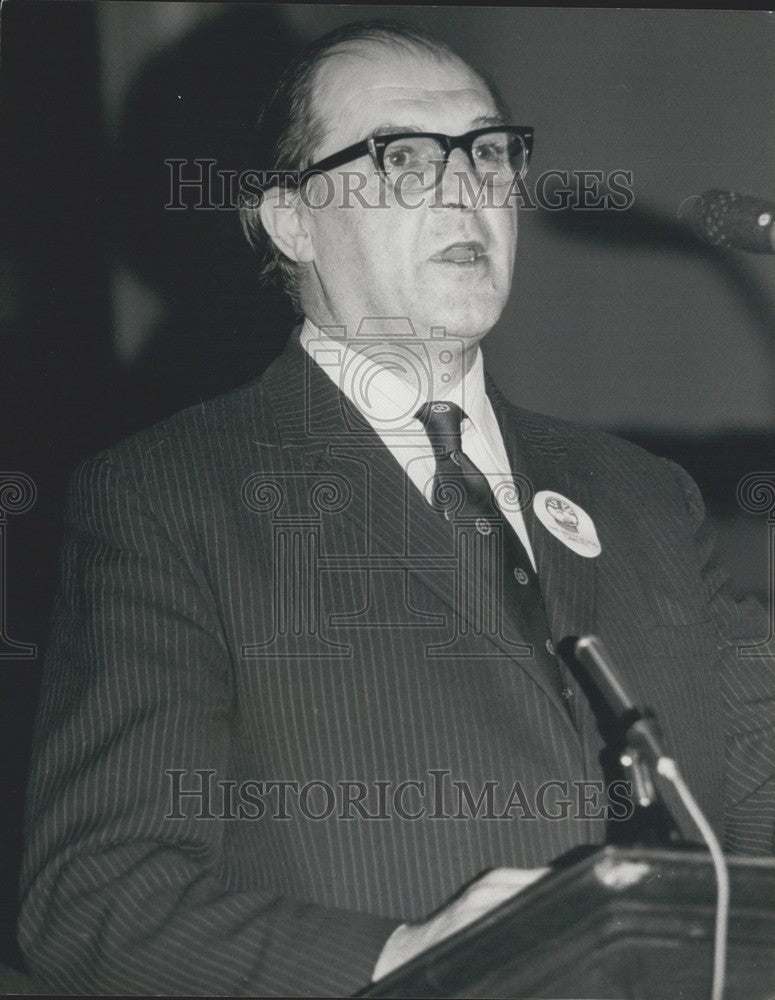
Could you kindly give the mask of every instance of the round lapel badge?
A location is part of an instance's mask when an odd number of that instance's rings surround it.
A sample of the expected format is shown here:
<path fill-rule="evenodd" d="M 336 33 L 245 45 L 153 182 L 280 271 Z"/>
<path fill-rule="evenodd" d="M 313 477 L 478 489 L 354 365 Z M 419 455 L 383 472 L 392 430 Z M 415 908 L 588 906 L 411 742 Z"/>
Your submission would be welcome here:
<path fill-rule="evenodd" d="M 598 556 L 602 550 L 593 521 L 587 513 L 577 504 L 558 493 L 544 490 L 537 493 L 533 501 L 534 512 L 540 521 L 549 532 L 574 552 L 583 557 L 590 558 Z"/>

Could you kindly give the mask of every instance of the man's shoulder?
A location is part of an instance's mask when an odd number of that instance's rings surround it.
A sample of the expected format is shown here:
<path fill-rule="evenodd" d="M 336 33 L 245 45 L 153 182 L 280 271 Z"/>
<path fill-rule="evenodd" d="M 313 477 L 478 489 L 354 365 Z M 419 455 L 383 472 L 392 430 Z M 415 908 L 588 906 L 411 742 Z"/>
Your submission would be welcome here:
<path fill-rule="evenodd" d="M 272 422 L 263 410 L 261 379 L 254 379 L 249 383 L 208 400 L 198 402 L 122 439 L 94 457 L 94 461 L 109 461 L 121 466 L 165 462 L 190 461 L 198 456 L 205 460 L 222 459 L 229 444 L 243 437 L 261 438 L 268 447 L 273 443 Z"/>
<path fill-rule="evenodd" d="M 511 429 L 523 439 L 547 449 L 563 453 L 573 465 L 579 464 L 591 470 L 602 471 L 609 468 L 612 472 L 630 469 L 657 471 L 667 471 L 672 463 L 621 436 L 583 422 L 568 420 L 522 408 L 502 398 L 502 404 Z"/>
<path fill-rule="evenodd" d="M 156 464 L 205 463 L 217 467 L 247 449 L 276 449 L 282 447 L 282 438 L 276 417 L 278 390 L 281 397 L 283 378 L 290 374 L 285 356 L 281 354 L 262 374 L 239 386 L 212 398 L 200 401 L 122 439 L 102 451 L 90 461 L 111 462 L 117 465 L 147 468 Z"/>
<path fill-rule="evenodd" d="M 71 478 L 71 498 L 86 498 L 103 490 L 115 490 L 117 484 L 123 482 L 125 488 L 136 490 L 167 504 L 182 496 L 210 494 L 232 486 L 234 481 L 266 468 L 291 465 L 293 456 L 288 456 L 277 412 L 285 395 L 284 385 L 294 376 L 282 355 L 258 377 L 221 395 L 194 404 L 148 427 L 131 434 L 81 462 Z"/>
<path fill-rule="evenodd" d="M 669 459 L 655 454 L 622 437 L 596 427 L 526 410 L 508 402 L 505 420 L 510 432 L 516 434 L 518 447 L 527 445 L 527 468 L 550 473 L 549 481 L 558 477 L 574 489 L 582 483 L 588 495 L 606 507 L 626 509 L 636 518 L 650 515 L 673 517 L 676 512 L 689 510 L 695 516 L 701 516 L 704 508 L 696 485 L 684 469 Z M 536 453 L 540 456 L 535 464 Z"/>

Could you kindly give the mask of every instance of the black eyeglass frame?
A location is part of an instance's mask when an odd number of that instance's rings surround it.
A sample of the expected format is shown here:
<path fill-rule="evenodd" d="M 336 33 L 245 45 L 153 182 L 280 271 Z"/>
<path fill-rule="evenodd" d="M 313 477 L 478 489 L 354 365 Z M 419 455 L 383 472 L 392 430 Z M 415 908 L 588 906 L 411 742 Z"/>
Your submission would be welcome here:
<path fill-rule="evenodd" d="M 482 127 L 457 136 L 426 132 L 405 132 L 375 135 L 351 145 L 311 165 L 301 172 L 298 182 L 299 187 L 315 174 L 336 168 L 369 154 L 379 174 L 388 182 L 389 176 L 384 167 L 384 156 L 386 148 L 393 142 L 403 139 L 429 138 L 437 141 L 443 152 L 443 159 L 435 181 L 427 190 L 439 183 L 446 169 L 452 151 L 459 148 L 466 152 L 474 170 L 476 169 L 473 159 L 473 144 L 480 136 L 490 133 L 506 133 L 519 137 L 524 149 L 524 163 L 519 172 L 520 177 L 524 177 L 532 154 L 534 134 L 534 128 L 527 126 L 505 124 Z"/>

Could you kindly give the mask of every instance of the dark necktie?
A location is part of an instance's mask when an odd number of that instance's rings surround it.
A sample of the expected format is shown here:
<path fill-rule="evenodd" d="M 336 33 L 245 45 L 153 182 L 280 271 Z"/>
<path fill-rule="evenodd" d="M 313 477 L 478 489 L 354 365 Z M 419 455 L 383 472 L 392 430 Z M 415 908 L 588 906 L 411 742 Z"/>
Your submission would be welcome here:
<path fill-rule="evenodd" d="M 559 693 L 564 693 L 561 675 L 550 637 L 545 607 L 538 580 L 527 551 L 509 522 L 498 506 L 487 479 L 462 450 L 461 422 L 465 415 L 459 406 L 451 402 L 430 401 L 418 410 L 415 416 L 423 425 L 436 455 L 436 472 L 433 490 L 433 506 L 463 529 L 467 528 L 486 537 L 497 531 L 502 541 L 499 557 L 500 592 L 502 599 L 504 616 L 516 621 L 524 641 L 533 647 L 533 655 L 550 685 Z"/>

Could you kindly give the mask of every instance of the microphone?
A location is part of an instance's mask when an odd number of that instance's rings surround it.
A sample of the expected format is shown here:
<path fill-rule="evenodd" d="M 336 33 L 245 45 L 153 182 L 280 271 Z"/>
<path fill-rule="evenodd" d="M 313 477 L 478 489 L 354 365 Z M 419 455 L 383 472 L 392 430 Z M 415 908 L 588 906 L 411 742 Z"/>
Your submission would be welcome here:
<path fill-rule="evenodd" d="M 645 807 L 655 803 L 655 794 L 651 779 L 651 771 L 658 769 L 659 762 L 668 757 L 662 746 L 662 736 L 656 719 L 649 710 L 640 711 L 623 685 L 607 649 L 597 636 L 587 634 L 576 641 L 574 651 L 576 657 L 586 670 L 588 676 L 617 721 L 618 727 L 624 735 L 627 750 L 620 759 L 632 779 L 634 795 L 640 805 Z"/>
<path fill-rule="evenodd" d="M 678 217 L 688 225 L 698 237 L 714 245 L 727 246 L 752 253 L 775 253 L 775 204 L 753 197 L 719 189 L 710 189 L 701 195 L 688 198 L 679 206 Z"/>

